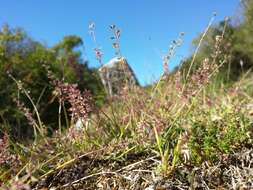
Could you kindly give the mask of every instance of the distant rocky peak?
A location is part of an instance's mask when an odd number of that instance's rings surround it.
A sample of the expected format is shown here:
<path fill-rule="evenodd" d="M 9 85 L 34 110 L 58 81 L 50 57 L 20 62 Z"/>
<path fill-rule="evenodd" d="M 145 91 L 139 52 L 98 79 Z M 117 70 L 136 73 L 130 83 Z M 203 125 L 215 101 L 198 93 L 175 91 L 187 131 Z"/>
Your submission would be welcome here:
<path fill-rule="evenodd" d="M 99 68 L 99 74 L 103 84 L 109 96 L 112 96 L 120 94 L 120 93 L 123 89 L 124 88 L 132 88 L 139 85 L 138 81 L 135 74 L 132 69 L 128 63 L 127 59 L 123 57 L 115 57 L 110 60 L 110 61 Z"/>

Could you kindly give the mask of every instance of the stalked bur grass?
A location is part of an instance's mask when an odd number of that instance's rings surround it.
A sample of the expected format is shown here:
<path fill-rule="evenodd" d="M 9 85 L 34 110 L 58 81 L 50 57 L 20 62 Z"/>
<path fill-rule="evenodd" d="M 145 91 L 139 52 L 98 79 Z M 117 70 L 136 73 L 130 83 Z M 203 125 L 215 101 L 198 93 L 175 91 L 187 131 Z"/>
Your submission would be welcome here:
<path fill-rule="evenodd" d="M 158 82 L 154 86 L 152 90 L 153 94 L 152 96 L 154 96 L 157 90 L 158 89 L 161 82 L 164 78 L 168 77 L 169 73 L 169 63 L 172 58 L 175 54 L 177 48 L 180 47 L 183 41 L 182 39 L 185 33 L 181 32 L 176 40 L 173 40 L 170 45 L 167 54 L 162 56 L 163 66 L 163 73 L 161 77 L 159 78 Z"/>
<path fill-rule="evenodd" d="M 112 24 L 110 27 L 111 31 L 113 35 L 113 36 L 109 38 L 111 39 L 113 43 L 112 42 L 112 46 L 115 50 L 115 55 L 120 57 L 122 56 L 120 48 L 120 39 L 121 31 L 116 25 Z"/>
<path fill-rule="evenodd" d="M 208 59 L 205 59 L 202 66 L 197 72 L 193 73 L 192 77 L 190 81 L 188 79 L 194 63 L 198 52 L 202 43 L 210 28 L 215 19 L 216 13 L 211 19 L 201 38 L 195 51 L 189 68 L 187 72 L 186 77 L 181 90 L 181 94 L 185 94 L 185 90 L 190 90 L 186 88 L 197 88 L 191 92 L 191 96 L 190 94 L 186 95 L 192 100 L 185 114 L 187 115 L 198 101 L 194 101 L 194 97 L 198 97 L 198 96 L 204 89 L 209 82 L 211 78 L 218 72 L 220 67 L 227 61 L 225 60 L 221 61 L 220 64 L 215 66 L 216 60 L 221 53 L 220 50 L 221 42 L 224 37 L 227 23 L 227 19 L 221 36 L 217 36 L 216 39 L 215 49 L 212 58 L 211 64 Z M 158 132 L 156 126 L 153 127 L 154 131 L 157 145 L 160 153 L 161 159 L 161 166 L 160 168 L 162 173 L 167 174 L 174 170 L 179 160 L 179 156 L 182 148 L 180 145 L 179 138 L 176 145 L 173 149 L 173 156 L 171 166 L 168 165 L 169 160 L 170 148 L 166 148 L 162 142 L 163 138 Z M 174 41 L 169 51 L 168 50 L 168 55 L 163 58 L 164 72 L 165 77 L 168 70 L 168 64 L 169 60 L 175 52 L 176 47 L 181 44 L 181 39 L 182 35 L 180 33 L 178 40 Z M 177 114 L 176 112 L 175 117 L 171 125 L 172 129 L 180 117 L 182 117 L 182 112 L 187 104 L 183 104 L 181 108 L 177 110 Z M 152 98 L 154 96 L 158 88 L 162 78 L 161 76 L 154 88 Z M 198 82 L 197 87 L 190 87 L 196 82 Z M 165 137 L 168 136 L 168 132 L 165 133 Z M 169 140 L 168 138 L 164 140 Z"/>
<path fill-rule="evenodd" d="M 216 15 L 216 13 L 214 13 L 208 24 L 208 25 L 205 30 L 201 37 L 196 49 L 195 49 L 192 60 L 189 67 L 188 71 L 186 75 L 186 82 L 188 78 L 192 69 L 193 63 L 194 65 L 195 60 L 200 48 L 203 41 L 208 32 L 212 25 L 215 19 Z"/>
<path fill-rule="evenodd" d="M 96 35 L 95 30 L 96 26 L 94 22 L 91 22 L 88 27 L 89 33 L 91 35 L 93 42 L 95 46 L 94 50 L 95 52 L 95 56 L 98 61 L 101 67 L 103 64 L 102 60 L 103 54 L 102 49 L 98 44 L 96 37 Z"/>
<path fill-rule="evenodd" d="M 33 119 L 31 114 L 28 109 L 21 105 L 21 110 L 22 108 L 25 113 L 25 115 L 30 122 L 30 123 L 34 129 L 35 140 L 38 137 L 37 132 L 38 129 L 40 136 L 45 137 L 46 135 L 46 131 L 45 127 L 42 122 L 40 116 L 39 112 L 34 102 L 30 96 L 28 91 L 24 88 L 22 82 L 17 80 L 8 72 L 8 76 L 15 82 L 19 90 L 21 90 L 28 99 L 30 103 L 31 103 L 34 110 L 35 114 L 37 118 L 38 123 Z M 46 140 L 47 142 L 46 138 L 42 138 Z"/>
<path fill-rule="evenodd" d="M 207 57 L 203 62 L 204 64 L 210 64 L 209 67 L 213 67 L 210 74 L 206 73 L 205 73 L 207 80 L 208 80 L 215 75 L 224 64 L 227 60 L 222 60 L 218 66 L 215 66 L 217 59 L 218 55 L 222 54 L 221 53 L 220 50 L 221 42 L 224 38 L 226 28 L 228 19 L 227 18 L 224 26 L 223 31 L 221 36 L 216 36 L 216 41 L 215 48 L 212 59 L 213 58 L 211 63 L 209 63 L 209 59 Z M 190 64 L 190 68 L 188 70 L 186 77 L 186 82 L 185 80 L 182 90 L 182 92 L 183 94 L 186 89 L 186 85 L 192 83 L 190 82 L 194 82 L 195 78 L 193 78 L 192 77 L 192 81 L 187 81 L 188 78 L 195 59 L 198 52 L 200 45 L 201 47 L 202 42 L 213 22 L 214 18 L 213 16 L 211 20 L 208 25 L 200 40 L 197 48 L 195 51 L 194 55 Z M 194 92 L 195 96 L 199 95 L 204 88 L 205 86 L 205 84 L 201 84 L 195 93 Z M 180 113 L 182 110 L 182 109 L 176 114 L 177 116 L 173 123 L 177 121 L 178 117 L 180 117 Z M 188 110 L 187 113 L 189 113 L 193 105 L 193 101 L 191 105 L 190 105 Z M 200 74 L 202 71 L 200 67 L 199 72 Z M 216 15 L 217 14 L 213 15 L 216 16 Z M 193 76 L 194 77 L 194 73 Z"/>
<path fill-rule="evenodd" d="M 161 133 L 160 135 L 159 133 L 156 126 L 153 126 L 154 134 L 155 134 L 156 144 L 159 150 L 159 152 L 161 159 L 161 163 L 158 169 L 163 175 L 166 175 L 172 172 L 173 172 L 174 169 L 176 165 L 176 160 L 178 160 L 178 153 L 176 153 L 176 148 L 174 151 L 175 154 L 174 154 L 172 166 L 169 166 L 169 158 L 171 149 L 169 148 L 164 148 L 164 143 L 161 142 L 164 140 Z M 164 70 L 163 75 L 159 78 L 158 82 L 154 85 L 154 87 L 151 92 L 151 97 L 153 100 L 160 86 L 161 81 L 169 76 L 169 62 L 175 54 L 176 50 L 182 43 L 182 37 L 185 35 L 183 34 L 185 33 L 181 32 L 176 40 L 173 40 L 166 55 L 165 54 L 162 58 L 163 62 L 163 66 Z"/>

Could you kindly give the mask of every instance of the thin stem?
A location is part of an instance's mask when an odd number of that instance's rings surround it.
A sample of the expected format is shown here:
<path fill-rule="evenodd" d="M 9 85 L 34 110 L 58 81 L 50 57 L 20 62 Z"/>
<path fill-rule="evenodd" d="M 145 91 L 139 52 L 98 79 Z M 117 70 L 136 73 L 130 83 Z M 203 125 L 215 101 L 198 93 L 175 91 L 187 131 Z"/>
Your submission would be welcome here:
<path fill-rule="evenodd" d="M 190 64 L 190 66 L 187 73 L 186 78 L 186 82 L 189 76 L 193 65 L 196 58 L 197 54 L 198 53 L 200 48 L 205 36 L 206 36 L 211 26 L 214 21 L 215 17 L 215 14 L 210 20 L 207 27 L 206 28 L 203 34 L 202 35 L 197 47 L 195 50 L 192 60 Z"/>
<path fill-rule="evenodd" d="M 41 121 L 39 113 L 37 108 L 30 96 L 28 92 L 27 92 L 25 88 L 23 88 L 22 84 L 15 79 L 10 73 L 9 76 L 17 85 L 19 89 L 20 87 L 21 89 L 29 100 L 33 107 L 38 121 L 39 122 L 39 126 L 35 123 L 34 123 L 37 129 L 38 129 L 42 136 L 44 136 L 43 127 L 42 121 Z"/>

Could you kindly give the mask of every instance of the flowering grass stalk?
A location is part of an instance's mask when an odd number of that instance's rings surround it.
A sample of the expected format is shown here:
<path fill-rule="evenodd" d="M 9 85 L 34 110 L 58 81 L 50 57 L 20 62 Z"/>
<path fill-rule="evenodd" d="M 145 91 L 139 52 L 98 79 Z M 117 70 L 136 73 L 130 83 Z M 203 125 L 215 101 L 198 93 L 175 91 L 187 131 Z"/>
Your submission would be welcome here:
<path fill-rule="evenodd" d="M 116 57 L 117 56 L 121 57 L 122 56 L 120 48 L 120 41 L 121 31 L 116 25 L 112 24 L 111 26 L 110 24 L 110 29 L 113 35 L 113 36 L 110 37 L 110 39 L 111 39 L 113 43 L 112 42 L 112 46 L 115 50 Z"/>
<path fill-rule="evenodd" d="M 89 25 L 88 30 L 89 28 L 89 33 L 91 36 L 95 45 L 94 52 L 95 50 L 95 56 L 98 61 L 101 67 L 103 64 L 102 59 L 103 53 L 101 47 L 99 47 L 99 46 L 96 39 L 95 28 L 95 23 L 93 22 L 92 21 Z"/>
<path fill-rule="evenodd" d="M 38 121 L 38 125 L 36 122 L 32 117 L 32 115 L 28 108 L 26 108 L 25 109 L 24 104 L 20 104 L 19 101 L 17 102 L 20 107 L 21 110 L 25 112 L 24 113 L 28 120 L 31 125 L 36 128 L 34 131 L 37 129 L 42 137 L 45 137 L 46 134 L 46 131 L 44 125 L 41 120 L 39 112 L 34 102 L 30 96 L 28 92 L 23 86 L 22 82 L 21 81 L 17 81 L 9 72 L 8 75 L 16 84 L 19 90 L 21 90 L 28 99 L 32 105 L 36 115 Z M 35 138 L 37 138 L 37 134 L 35 131 Z M 45 138 L 43 139 L 47 140 Z"/>

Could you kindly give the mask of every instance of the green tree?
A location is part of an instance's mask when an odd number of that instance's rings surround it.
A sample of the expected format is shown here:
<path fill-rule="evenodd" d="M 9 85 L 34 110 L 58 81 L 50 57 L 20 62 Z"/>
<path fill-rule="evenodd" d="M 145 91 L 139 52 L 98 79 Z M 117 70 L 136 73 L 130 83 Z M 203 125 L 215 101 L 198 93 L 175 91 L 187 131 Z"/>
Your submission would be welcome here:
<path fill-rule="evenodd" d="M 103 87 L 99 79 L 98 79 L 96 70 L 88 67 L 87 61 L 83 61 L 81 58 L 81 53 L 74 49 L 83 43 L 80 38 L 74 36 L 66 37 L 58 44 L 52 48 L 48 48 L 28 36 L 23 30 L 18 28 L 12 29 L 7 25 L 2 27 L 0 34 L 0 127 L 1 125 L 0 131 L 8 122 L 10 128 L 9 129 L 13 135 L 19 138 L 30 136 L 32 131 L 23 115 L 18 109 L 16 103 L 12 100 L 17 98 L 21 101 L 25 103 L 26 107 L 33 109 L 28 100 L 21 94 L 16 85 L 8 76 L 6 72 L 10 72 L 17 80 L 21 80 L 25 88 L 30 91 L 30 95 L 37 106 L 44 124 L 53 129 L 57 128 L 58 108 L 58 101 L 50 101 L 54 99 L 52 93 L 54 89 L 49 80 L 44 65 L 48 65 L 56 77 L 60 78 L 64 77 L 65 82 L 76 83 L 78 84 L 80 89 L 89 89 L 94 95 L 96 101 L 103 101 Z"/>

